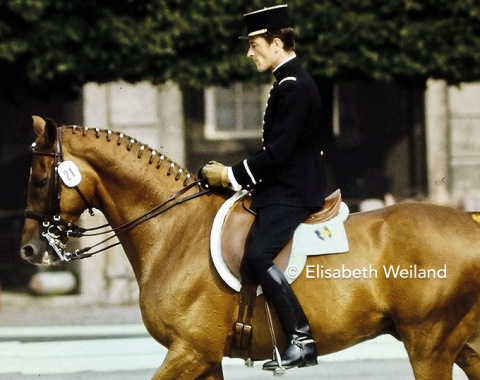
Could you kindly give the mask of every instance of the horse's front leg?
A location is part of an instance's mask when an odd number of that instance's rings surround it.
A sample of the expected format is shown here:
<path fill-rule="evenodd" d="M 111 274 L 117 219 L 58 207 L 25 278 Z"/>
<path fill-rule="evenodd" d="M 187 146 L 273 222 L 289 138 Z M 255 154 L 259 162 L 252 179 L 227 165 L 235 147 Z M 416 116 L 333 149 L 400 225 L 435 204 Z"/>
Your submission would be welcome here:
<path fill-rule="evenodd" d="M 223 380 L 223 374 L 221 357 L 217 363 L 200 352 L 196 352 L 192 347 L 185 344 L 173 344 L 170 348 L 162 365 L 153 376 L 152 380 L 165 380 L 198 379 L 219 380 Z"/>
<path fill-rule="evenodd" d="M 222 364 L 220 363 L 219 365 L 215 366 L 202 376 L 201 379 L 210 380 L 222 380 L 224 379 L 223 372 Z"/>

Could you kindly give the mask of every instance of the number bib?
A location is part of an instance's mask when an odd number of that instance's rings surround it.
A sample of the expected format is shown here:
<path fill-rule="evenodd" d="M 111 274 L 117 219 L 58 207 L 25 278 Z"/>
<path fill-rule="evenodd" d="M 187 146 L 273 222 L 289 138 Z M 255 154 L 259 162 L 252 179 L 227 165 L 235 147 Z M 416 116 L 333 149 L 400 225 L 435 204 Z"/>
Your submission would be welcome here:
<path fill-rule="evenodd" d="M 66 186 L 71 188 L 79 185 L 81 181 L 81 174 L 78 168 L 73 161 L 63 161 L 58 167 L 58 172 L 60 177 Z"/>

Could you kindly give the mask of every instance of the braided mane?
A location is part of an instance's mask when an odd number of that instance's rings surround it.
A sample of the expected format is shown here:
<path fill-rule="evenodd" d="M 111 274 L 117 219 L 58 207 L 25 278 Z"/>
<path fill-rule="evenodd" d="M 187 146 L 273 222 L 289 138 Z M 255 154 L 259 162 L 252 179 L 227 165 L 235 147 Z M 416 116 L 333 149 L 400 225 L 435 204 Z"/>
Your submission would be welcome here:
<path fill-rule="evenodd" d="M 171 159 L 154 149 L 121 132 L 118 132 L 107 129 L 92 128 L 74 125 L 63 126 L 63 127 L 72 129 L 72 134 L 80 134 L 83 136 L 94 133 L 97 139 L 104 138 L 109 142 L 115 143 L 119 146 L 124 145 L 127 151 L 134 153 L 136 151 L 138 159 L 144 159 L 148 157 L 147 165 L 155 165 L 156 169 L 159 169 L 168 164 L 167 176 L 174 175 L 175 182 L 179 180 L 183 177 L 183 186 L 186 186 L 190 180 L 197 180 L 194 175 Z"/>

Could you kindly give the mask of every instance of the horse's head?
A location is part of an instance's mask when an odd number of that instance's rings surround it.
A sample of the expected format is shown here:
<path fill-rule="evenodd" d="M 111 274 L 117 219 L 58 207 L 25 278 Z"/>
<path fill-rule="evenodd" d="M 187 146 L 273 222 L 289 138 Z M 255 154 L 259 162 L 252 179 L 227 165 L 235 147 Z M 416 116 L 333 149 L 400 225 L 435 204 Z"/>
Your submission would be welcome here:
<path fill-rule="evenodd" d="M 77 220 L 86 207 L 90 205 L 88 199 L 93 196 L 91 186 L 86 188 L 82 184 L 89 181 L 82 177 L 85 173 L 83 161 L 76 159 L 77 163 L 71 162 L 69 153 L 65 151 L 62 141 L 62 128 L 57 126 L 53 120 L 33 116 L 33 128 L 38 137 L 31 147 L 33 155 L 28 190 L 26 217 L 22 238 L 21 257 L 33 264 L 53 265 L 64 259 L 65 242 L 68 238 L 67 233 L 69 226 Z"/>

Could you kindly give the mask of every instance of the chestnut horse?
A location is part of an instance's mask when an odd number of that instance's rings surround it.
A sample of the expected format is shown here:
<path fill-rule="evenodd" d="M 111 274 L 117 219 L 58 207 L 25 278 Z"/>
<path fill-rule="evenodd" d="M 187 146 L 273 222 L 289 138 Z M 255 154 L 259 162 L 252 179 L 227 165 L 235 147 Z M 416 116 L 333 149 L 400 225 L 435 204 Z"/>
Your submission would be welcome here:
<path fill-rule="evenodd" d="M 188 172 L 150 148 L 120 134 L 109 131 L 71 126 L 56 127 L 55 121 L 34 117 L 34 129 L 38 137 L 35 145 L 28 194 L 28 204 L 21 251 L 22 257 L 32 263 L 50 265 L 59 261 L 67 238 L 64 233 L 86 208 L 93 207 L 102 210 L 110 225 L 114 228 L 134 271 L 139 287 L 140 307 L 144 323 L 152 337 L 168 349 L 168 354 L 154 376 L 155 379 L 223 379 L 222 358 L 228 352 L 232 330 L 238 311 L 238 293 L 230 289 L 217 274 L 209 253 L 209 236 L 215 213 L 230 194 L 204 193 Z M 347 254 L 308 257 L 306 269 L 292 285 L 311 323 L 320 355 L 331 353 L 383 334 L 390 334 L 404 342 L 416 379 L 451 380 L 453 364 L 457 363 L 471 379 L 480 379 L 480 227 L 469 214 L 452 208 L 420 203 L 403 203 L 375 211 L 353 214 L 345 221 L 351 249 Z M 251 355 L 256 361 L 272 358 L 272 344 L 263 297 L 259 296 L 254 310 Z M 70 180 L 57 178 L 58 164 L 63 161 L 72 161 L 81 174 L 81 182 L 64 185 Z M 162 211 L 152 218 L 136 219 L 153 209 Z M 280 348 L 286 343 L 281 333 L 277 337 Z M 278 320 L 273 316 L 274 330 L 280 332 Z"/>

